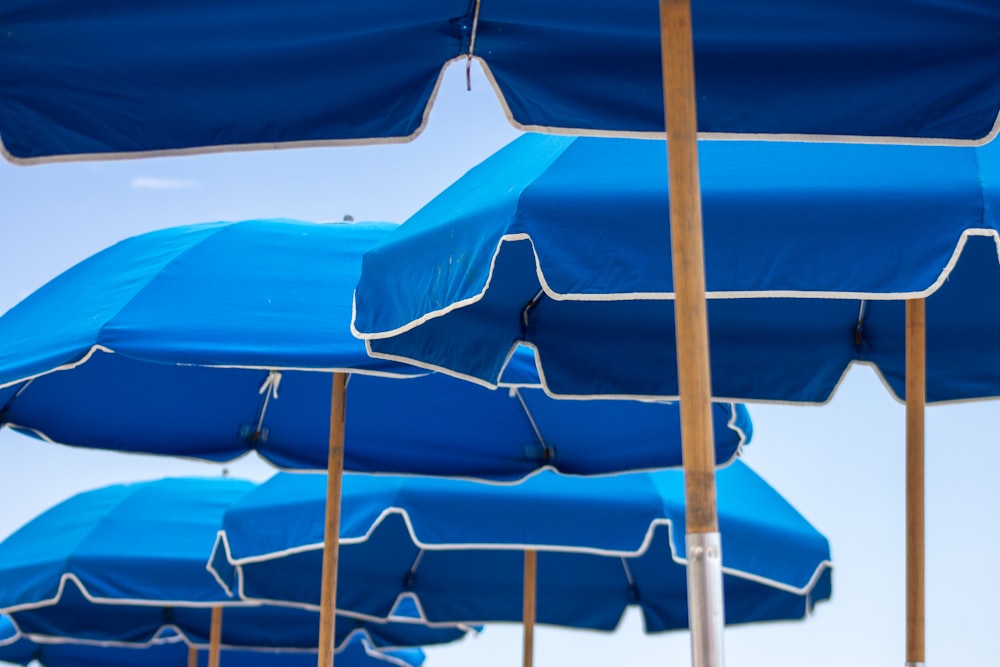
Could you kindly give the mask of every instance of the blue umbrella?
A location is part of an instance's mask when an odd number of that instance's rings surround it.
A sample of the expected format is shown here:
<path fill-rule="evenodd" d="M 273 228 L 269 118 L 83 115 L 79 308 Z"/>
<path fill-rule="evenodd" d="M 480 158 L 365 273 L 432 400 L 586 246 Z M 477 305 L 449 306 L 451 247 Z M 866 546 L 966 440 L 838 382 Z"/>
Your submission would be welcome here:
<path fill-rule="evenodd" d="M 702 145 L 709 328 L 712 342 L 711 381 L 716 396 L 804 402 L 825 401 L 851 362 L 873 363 L 897 396 L 907 395 L 910 505 L 914 518 L 909 551 L 914 580 L 921 582 L 923 402 L 998 396 L 998 356 L 990 344 L 1000 327 L 992 281 L 996 281 L 1000 158 L 997 147 L 960 148 L 732 142 Z M 425 366 L 448 367 L 487 384 L 495 381 L 496 350 L 525 339 L 537 349 L 543 382 L 552 394 L 681 395 L 680 370 L 670 342 L 687 342 L 674 328 L 684 323 L 676 273 L 649 248 L 669 242 L 661 219 L 674 215 L 660 186 L 666 166 L 661 145 L 647 142 L 526 137 L 468 174 L 368 255 L 358 291 L 356 326 L 377 354 L 420 359 Z M 450 297 L 429 309 L 417 306 L 422 325 L 406 314 L 414 302 L 397 291 L 385 317 L 373 317 L 370 299 L 392 280 L 380 263 L 403 248 L 415 269 L 397 263 L 393 270 L 418 289 L 427 285 L 416 274 L 437 263 L 437 249 L 493 272 L 489 291 L 475 271 L 440 274 L 427 304 L 445 289 Z M 922 594 L 919 582 L 910 592 L 908 661 L 922 662 Z M 586 349 L 620 336 L 624 330 L 631 334 L 613 362 L 586 357 Z M 475 358 L 457 344 L 445 359 L 426 343 L 446 329 L 451 340 L 475 340 Z M 508 313 L 488 331 L 460 322 L 471 313 Z M 444 228 L 457 240 L 434 249 L 427 243 Z M 493 208 L 485 218 L 478 206 L 488 201 Z M 465 206 L 469 216 L 451 214 L 456 205 Z M 925 385 L 922 351 L 927 346 L 928 360 Z M 476 241 L 471 241 L 466 224 L 475 225 Z M 586 373 L 580 373 L 579 358 L 587 358 Z M 931 321 L 923 322 L 924 297 Z"/>
<path fill-rule="evenodd" d="M 199 654 L 196 647 L 187 645 L 179 635 L 167 636 L 163 641 L 147 647 L 103 646 L 68 642 L 50 643 L 37 643 L 23 636 L 7 617 L 0 616 L 0 662 L 27 665 L 35 660 L 41 667 L 132 667 L 140 664 L 146 667 L 207 667 L 207 654 L 203 652 Z M 424 661 L 423 652 L 418 648 L 387 650 L 374 649 L 363 635 L 355 635 L 341 647 L 338 657 L 341 665 L 361 667 L 419 667 Z M 228 649 L 220 653 L 227 666 L 234 667 L 308 667 L 316 663 L 315 651 L 257 651 Z"/>
<path fill-rule="evenodd" d="M 547 471 L 510 486 L 434 478 L 345 475 L 340 542 L 342 577 L 367 582 L 363 595 L 341 594 L 342 607 L 375 618 L 389 614 L 401 600 L 415 599 L 428 622 L 527 621 L 612 631 L 629 605 L 641 608 L 647 631 L 657 632 L 689 626 L 685 598 L 684 481 L 680 471 L 662 471 L 575 479 Z M 740 460 L 719 470 L 720 515 L 724 531 L 728 622 L 741 623 L 803 617 L 815 603 L 831 596 L 829 543 L 791 505 Z M 211 567 L 242 598 L 315 607 L 323 544 L 322 521 L 326 483 L 321 475 L 278 474 L 227 510 Z M 537 607 L 521 605 L 536 591 L 531 562 L 537 562 Z M 522 551 L 532 555 L 523 565 Z"/>
<path fill-rule="evenodd" d="M 0 422 L 48 439 L 75 445 L 223 460 L 254 450 L 280 466 L 474 476 L 511 480 L 548 466 L 567 472 L 585 474 L 680 464 L 677 406 L 611 403 L 599 407 L 557 404 L 530 387 L 494 393 L 443 376 L 411 377 L 420 369 L 369 358 L 363 344 L 350 334 L 351 293 L 360 271 L 360 255 L 394 227 L 383 223 L 321 224 L 277 220 L 180 226 L 128 239 L 71 268 L 0 317 Z M 747 439 L 750 425 L 743 408 L 731 405 L 713 408 L 719 436 L 718 461 L 729 460 Z M 538 384 L 530 352 L 514 354 L 510 380 L 516 384 Z M 332 394 L 330 375 L 343 386 L 346 377 L 337 370 L 353 373 L 347 407 L 342 389 Z M 331 413 L 347 411 L 346 425 L 331 428 Z M 336 505 L 331 505 L 331 537 L 336 535 Z M 609 448 L 612 441 L 628 443 L 628 447 Z"/>
<path fill-rule="evenodd" d="M 419 5 L 386 2 L 362 6 L 304 0 L 279 8 L 260 2 L 152 2 L 140 10 L 113 0 L 70 8 L 26 0 L 0 16 L 5 37 L 0 80 L 0 130 L 9 156 L 24 160 L 196 151 L 210 146 L 251 147 L 361 141 L 412 135 L 420 128 L 443 64 L 457 58 L 483 57 L 510 117 L 523 127 L 658 133 L 669 126 L 674 200 L 674 252 L 682 279 L 678 299 L 686 316 L 680 320 L 684 371 L 686 468 L 702 481 L 692 487 L 692 508 L 698 508 L 693 534 L 716 532 L 710 479 L 712 437 L 696 132 L 786 136 L 824 135 L 846 141 L 875 136 L 896 140 L 985 140 L 995 134 L 1000 103 L 995 37 L 1000 15 L 990 0 L 917 4 L 895 0 L 825 0 L 818 2 L 705 0 L 692 9 L 688 0 L 661 0 L 658 13 L 648 2 L 547 2 L 444 0 Z M 721 664 L 721 637 L 711 650 L 710 664 Z M 698 87 L 695 91 L 694 54 L 698 59 Z M 701 644 L 696 641 L 694 659 L 700 664 Z"/>
<path fill-rule="evenodd" d="M 590 406 L 548 400 L 540 389 L 531 351 L 519 350 L 505 379 L 516 387 L 507 392 L 487 391 L 443 375 L 429 375 L 414 367 L 372 359 L 350 331 L 351 295 L 360 271 L 361 254 L 396 227 L 385 223 L 317 224 L 279 219 L 182 226 L 130 238 L 70 268 L 0 317 L 0 424 L 53 441 L 80 446 L 227 461 L 254 450 L 271 463 L 284 468 L 326 469 L 328 453 L 331 372 L 340 369 L 351 371 L 344 465 L 348 470 L 468 476 L 512 481 L 546 466 L 574 475 L 680 465 L 677 405 L 610 402 Z M 744 407 L 722 404 L 715 408 L 719 463 L 729 461 L 749 438 L 751 425 Z M 609 449 L 606 443 L 614 437 L 629 446 Z"/>
<path fill-rule="evenodd" d="M 208 645 L 214 654 L 220 646 L 240 649 L 316 651 L 319 638 L 319 620 L 316 611 L 280 606 L 251 604 L 230 598 L 205 568 L 225 509 L 254 491 L 255 484 L 240 480 L 184 478 L 105 487 L 74 496 L 33 519 L 0 543 L 0 608 L 24 635 L 38 642 L 66 641 L 112 645 L 148 646 L 178 633 L 191 645 Z M 353 636 L 363 632 L 374 646 L 391 647 L 449 642 L 466 635 L 466 629 L 457 626 L 430 628 L 420 624 L 411 610 L 408 618 L 404 609 L 383 623 L 342 617 L 336 627 L 336 645 L 341 646 Z"/>
<path fill-rule="evenodd" d="M 476 57 L 484 64 L 512 120 L 521 127 L 662 133 L 665 122 L 658 4 L 649 2 L 485 0 L 384 1 L 369 4 L 298 0 L 278 6 L 263 1 L 146 2 L 140 7 L 112 0 L 58 6 L 42 0 L 24 0 L 0 10 L 5 45 L 0 58 L 0 130 L 7 153 L 18 159 L 190 151 L 211 146 L 262 147 L 277 144 L 301 145 L 411 136 L 422 128 L 443 67 L 455 60 Z M 692 6 L 694 56 L 697 61 L 698 127 L 702 132 L 795 135 L 855 135 L 976 140 L 993 131 L 1000 103 L 1000 67 L 995 46 L 1000 14 L 991 0 L 940 3 L 857 0 L 822 0 L 806 3 L 783 0 L 705 0 Z"/>
<path fill-rule="evenodd" d="M 903 299 L 928 297 L 928 401 L 935 402 L 1000 396 L 1000 353 L 992 343 L 1000 332 L 998 240 L 1000 236 L 1000 145 L 972 148 L 707 141 L 701 146 L 713 390 L 719 398 L 817 403 L 827 401 L 851 363 L 873 364 L 895 396 L 904 397 Z M 544 387 L 552 395 L 678 396 L 677 360 L 674 354 L 674 283 L 670 263 L 648 249 L 669 244 L 667 193 L 661 191 L 667 165 L 662 142 L 533 136 L 521 137 L 450 186 L 366 255 L 357 295 L 356 327 L 375 353 L 453 371 L 485 384 L 496 385 L 510 348 L 523 340 L 536 349 Z M 447 328 L 451 343 L 446 346 L 429 344 Z"/>
<path fill-rule="evenodd" d="M 995 38 L 1000 15 L 990 0 L 966 0 L 960 3 L 840 0 L 814 2 L 706 0 L 692 10 L 689 0 L 660 0 L 658 25 L 652 3 L 491 0 L 438 0 L 418 6 L 397 2 L 356 5 L 302 0 L 279 8 L 260 2 L 152 2 L 139 9 L 110 0 L 84 7 L 55 7 L 42 0 L 25 0 L 0 16 L 5 38 L 0 70 L 0 132 L 9 155 L 25 160 L 194 151 L 211 146 L 250 147 L 362 141 L 412 135 L 420 128 L 443 64 L 457 58 L 483 57 L 510 116 L 523 127 L 658 133 L 668 127 L 671 136 L 673 255 L 678 258 L 681 356 L 685 361 L 680 383 L 685 399 L 686 469 L 701 481 L 692 485 L 693 535 L 716 533 L 710 477 L 712 436 L 696 132 L 786 136 L 824 135 L 848 142 L 874 136 L 895 140 L 985 141 L 997 132 L 1000 104 Z M 722 664 L 720 635 L 707 650 L 707 664 Z M 695 641 L 694 660 L 701 665 L 703 644 Z M 717 626 L 720 601 L 707 606 Z M 693 65 L 698 54 L 698 90 Z"/>
<path fill-rule="evenodd" d="M 571 474 L 594 474 L 680 465 L 679 418 L 676 403 L 601 401 L 594 405 L 552 400 L 537 386 L 515 386 L 503 391 L 490 391 L 441 374 L 395 379 L 357 374 L 350 379 L 347 403 L 345 469 L 366 472 L 393 472 L 515 480 L 545 467 Z M 281 468 L 318 469 L 326 467 L 330 384 L 327 372 L 280 371 L 280 385 L 266 404 L 258 392 L 271 378 L 268 370 L 179 366 L 135 361 L 120 354 L 97 353 L 71 372 L 53 372 L 0 390 L 0 399 L 11 398 L 1 420 L 10 428 L 45 440 L 81 446 L 226 461 L 252 451 Z M 716 461 L 726 463 L 749 441 L 753 427 L 744 405 L 720 402 L 713 407 L 717 432 Z M 512 360 L 538 382 L 531 351 L 525 350 Z M 607 447 L 612 437 L 628 443 L 628 447 Z M 0 317 L 0 338 L 6 322 Z"/>

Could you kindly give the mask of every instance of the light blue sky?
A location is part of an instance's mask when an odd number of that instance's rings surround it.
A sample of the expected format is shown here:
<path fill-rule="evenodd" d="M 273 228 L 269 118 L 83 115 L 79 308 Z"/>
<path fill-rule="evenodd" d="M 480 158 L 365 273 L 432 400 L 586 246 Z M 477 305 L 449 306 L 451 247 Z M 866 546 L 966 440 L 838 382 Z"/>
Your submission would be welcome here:
<path fill-rule="evenodd" d="M 491 89 L 474 66 L 473 92 L 465 91 L 464 63 L 448 70 L 425 133 L 411 144 L 234 153 L 184 157 L 17 167 L 0 160 L 0 223 L 4 250 L 0 270 L 0 313 L 74 263 L 123 238 L 162 227 L 207 221 L 270 217 L 339 221 L 348 213 L 358 220 L 401 221 L 466 170 L 518 135 L 504 119 Z M 855 368 L 830 404 L 822 407 L 750 406 L 756 434 L 744 457 L 833 542 L 834 597 L 805 621 L 733 628 L 725 635 L 728 667 L 839 667 L 844 664 L 901 665 L 904 660 L 903 411 L 868 368 Z M 993 478 L 1000 462 L 993 431 L 999 413 L 996 401 L 929 408 L 927 427 L 927 660 L 929 664 L 984 664 L 993 652 L 990 604 L 997 589 L 989 555 L 1000 552 L 1000 541 L 989 519 L 1000 500 L 1000 489 Z M 219 474 L 222 466 L 81 450 L 42 443 L 0 430 L 0 538 L 7 535 L 35 514 L 79 491 L 115 482 L 182 474 Z M 637 615 L 628 615 L 619 631 L 610 635 L 540 628 L 536 636 L 536 665 L 687 665 L 689 652 L 687 633 L 645 637 Z M 428 650 L 428 667 L 519 665 L 520 626 L 497 626 L 459 645 Z M 227 465 L 234 475 L 264 480 L 273 471 L 258 460 L 249 458 Z"/>

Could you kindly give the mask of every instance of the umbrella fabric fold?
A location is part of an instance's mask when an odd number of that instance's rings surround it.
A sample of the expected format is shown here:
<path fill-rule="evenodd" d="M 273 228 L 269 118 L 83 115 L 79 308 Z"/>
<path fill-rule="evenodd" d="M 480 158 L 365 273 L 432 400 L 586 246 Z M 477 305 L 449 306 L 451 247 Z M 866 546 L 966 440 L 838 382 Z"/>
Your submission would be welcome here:
<path fill-rule="evenodd" d="M 25 0 L 0 11 L 6 37 L 0 61 L 0 136 L 10 159 L 27 160 L 182 153 L 215 148 L 256 148 L 399 139 L 414 136 L 424 125 L 445 65 L 471 56 L 480 59 L 514 125 L 563 131 L 663 134 L 664 121 L 658 5 L 638 0 L 618 1 L 435 0 L 418 5 L 392 0 L 362 5 L 296 0 L 279 8 L 265 2 L 158 0 L 130 8 L 111 0 L 58 7 L 42 0 Z M 1000 71 L 995 46 L 1000 14 L 990 0 L 955 3 L 917 3 L 888 0 L 757 1 L 709 0 L 693 5 L 693 52 L 697 63 L 698 129 L 705 133 L 799 136 L 833 135 L 843 141 L 867 137 L 976 141 L 995 133 L 1000 101 Z"/>
<path fill-rule="evenodd" d="M 44 439 L 73 445 L 225 461 L 253 451 L 280 468 L 327 468 L 332 370 L 348 370 L 345 468 L 358 471 L 453 475 L 512 480 L 548 466 L 574 475 L 680 465 L 678 406 L 646 403 L 581 406 L 550 401 L 540 390 L 533 355 L 526 349 L 513 354 L 505 380 L 516 387 L 503 391 L 489 391 L 443 375 L 428 375 L 416 367 L 371 359 L 350 330 L 351 294 L 359 274 L 361 254 L 395 227 L 384 223 L 322 224 L 279 219 L 183 226 L 130 238 L 70 268 L 0 317 L 0 423 Z M 745 408 L 722 403 L 714 408 L 719 463 L 732 459 L 752 434 Z M 629 447 L 608 448 L 608 438 L 618 438 Z"/>
<path fill-rule="evenodd" d="M 347 474 L 344 478 L 340 543 L 341 577 L 368 583 L 362 595 L 340 592 L 340 609 L 372 617 L 386 616 L 403 600 L 414 599 L 427 622 L 486 621 L 521 621 L 522 551 L 537 550 L 537 622 L 603 630 L 614 630 L 628 605 L 637 605 L 644 614 L 646 630 L 654 632 L 687 627 L 683 474 L 677 470 L 573 479 L 547 471 L 512 485 L 483 484 L 472 481 Z M 830 596 L 830 558 L 828 542 L 794 508 L 740 460 L 718 471 L 720 519 L 723 536 L 727 623 L 804 617 L 815 603 Z M 227 511 L 210 567 L 242 598 L 292 603 L 313 609 L 318 603 L 317 583 L 322 549 L 323 476 L 279 473 Z"/>
<path fill-rule="evenodd" d="M 904 299 L 928 297 L 928 402 L 1000 395 L 1000 357 L 987 343 L 1000 328 L 994 285 L 1000 280 L 1000 149 L 993 144 L 979 148 L 731 142 L 703 142 L 700 147 L 713 396 L 736 400 L 827 401 L 851 363 L 872 363 L 897 397 L 904 397 Z M 366 254 L 357 292 L 354 328 L 376 355 L 459 373 L 485 384 L 497 384 L 508 351 L 519 340 L 536 348 L 543 384 L 549 393 L 561 396 L 676 396 L 672 263 L 651 248 L 669 247 L 665 149 L 661 141 L 524 136 L 469 172 Z M 449 346 L 433 344 L 447 334 Z"/>
<path fill-rule="evenodd" d="M 148 646 L 174 635 L 181 635 L 187 643 L 207 648 L 212 608 L 223 608 L 222 647 L 316 651 L 320 616 L 311 610 L 248 603 L 228 597 L 205 567 L 225 509 L 255 489 L 254 483 L 229 478 L 184 478 L 106 487 L 74 496 L 33 519 L 0 543 L 0 610 L 8 614 L 19 631 L 34 641 L 71 641 L 89 643 Z M 408 620 L 399 616 L 383 623 L 365 623 L 353 618 L 337 618 L 336 641 L 339 646 L 361 632 L 378 647 L 410 646 L 452 641 L 466 635 L 463 627 L 424 628 L 413 615 Z M 343 582 L 342 589 L 351 588 L 351 582 Z"/>
<path fill-rule="evenodd" d="M 178 634 L 165 637 L 162 642 L 147 647 L 103 646 L 67 642 L 51 643 L 36 643 L 25 637 L 18 631 L 8 617 L 0 616 L 0 662 L 27 666 L 34 661 L 42 667 L 133 667 L 140 664 L 146 667 L 191 667 L 188 659 L 191 648 Z M 342 646 L 337 657 L 338 663 L 346 667 L 419 667 L 424 661 L 423 652 L 417 648 L 381 651 L 373 648 L 365 637 L 357 634 Z M 231 667 L 311 667 L 316 661 L 315 651 L 258 651 L 227 649 L 221 655 L 222 662 Z M 199 652 L 197 665 L 207 667 L 207 652 Z"/>

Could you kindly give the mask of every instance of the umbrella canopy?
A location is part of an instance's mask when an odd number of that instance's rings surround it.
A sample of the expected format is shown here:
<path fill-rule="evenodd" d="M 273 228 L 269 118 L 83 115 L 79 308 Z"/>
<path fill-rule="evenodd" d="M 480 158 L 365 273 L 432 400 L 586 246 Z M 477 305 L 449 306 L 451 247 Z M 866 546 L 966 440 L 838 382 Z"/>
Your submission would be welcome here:
<path fill-rule="evenodd" d="M 934 402 L 1000 395 L 1000 354 L 991 343 L 1000 333 L 998 238 L 1000 231 L 1000 146 L 977 148 L 704 141 L 700 146 L 713 392 L 717 398 L 825 402 L 851 363 L 872 363 L 897 397 L 904 396 L 904 299 L 927 296 L 927 399 Z M 535 347 L 545 389 L 553 395 L 676 396 L 673 273 L 666 253 L 649 250 L 669 247 L 665 149 L 662 142 L 619 139 L 528 136 L 522 137 L 468 173 L 366 254 L 356 297 L 355 328 L 375 354 L 457 372 L 485 384 L 496 384 L 509 349 L 521 340 Z M 449 345 L 433 345 L 447 331 Z"/>
<path fill-rule="evenodd" d="M 517 386 L 510 391 L 491 391 L 442 375 L 429 375 L 414 367 L 372 359 L 350 331 L 351 295 L 359 274 L 361 254 L 395 227 L 387 224 L 319 224 L 274 219 L 178 227 L 131 238 L 89 258 L 51 281 L 0 318 L 0 423 L 49 440 L 75 445 L 226 461 L 253 450 L 280 467 L 326 469 L 332 370 L 351 370 L 347 404 L 345 467 L 350 470 L 473 476 L 513 480 L 547 466 L 575 475 L 680 465 L 679 420 L 677 405 L 615 402 L 587 407 L 550 400 L 540 391 L 533 357 L 527 349 L 515 353 L 507 379 Z M 731 459 L 751 435 L 750 421 L 742 405 L 715 405 L 718 462 Z M 628 447 L 607 447 L 614 439 Z"/>
<path fill-rule="evenodd" d="M 147 645 L 172 634 L 180 634 L 191 644 L 208 646 L 211 608 L 224 607 L 221 645 L 236 648 L 316 650 L 319 630 L 318 613 L 305 609 L 249 604 L 229 597 L 205 568 L 225 509 L 251 492 L 256 486 L 243 480 L 183 478 L 106 487 L 74 496 L 30 521 L 0 544 L 0 611 L 8 613 L 19 631 L 35 641 L 68 641 Z M 429 628 L 398 614 L 384 623 L 337 618 L 337 645 L 363 631 L 377 647 L 411 646 L 452 641 L 466 635 L 465 629 L 456 627 Z"/>
<path fill-rule="evenodd" d="M 103 646 L 66 642 L 43 644 L 34 642 L 22 635 L 7 617 L 0 616 L 0 662 L 27 665 L 35 660 L 42 667 L 133 667 L 140 664 L 146 667 L 186 667 L 189 648 L 180 636 L 165 637 L 162 642 L 146 647 Z M 423 651 L 416 648 L 381 651 L 373 648 L 365 637 L 356 634 L 345 644 L 338 655 L 338 664 L 348 667 L 419 667 L 424 661 Z M 312 667 L 316 660 L 315 651 L 258 651 L 227 649 L 221 653 L 225 664 L 231 667 Z M 198 665 L 206 667 L 208 653 L 199 653 Z"/>
<path fill-rule="evenodd" d="M 409 137 L 421 129 L 445 64 L 474 55 L 482 60 L 512 120 L 521 127 L 661 133 L 664 125 L 658 4 L 641 0 L 615 1 L 434 0 L 417 4 L 393 0 L 361 4 L 298 0 L 278 6 L 261 0 L 153 1 L 138 7 L 115 0 L 57 5 L 45 0 L 21 0 L 0 10 L 4 49 L 0 54 L 0 135 L 9 156 L 26 159 L 174 152 L 213 147 L 256 147 Z M 892 0 L 823 0 L 806 3 L 783 0 L 704 0 L 692 6 L 698 95 L 698 128 L 705 133 L 839 135 L 977 140 L 993 132 L 1000 107 L 1000 62 L 995 49 L 1000 13 L 992 0 L 941 3 Z"/>
<path fill-rule="evenodd" d="M 641 607 L 648 632 L 687 627 L 685 596 L 684 491 L 681 471 L 663 471 L 577 479 L 546 472 L 509 486 L 459 480 L 345 474 L 340 545 L 342 579 L 367 582 L 363 595 L 340 592 L 340 607 L 374 617 L 387 616 L 401 599 L 414 598 L 428 622 L 521 621 L 522 550 L 537 550 L 537 620 L 541 623 L 605 630 L 614 630 L 628 605 Z M 718 471 L 728 623 L 801 617 L 830 594 L 830 558 L 828 542 L 787 501 L 739 460 Z M 322 475 L 278 474 L 227 511 L 211 567 L 243 598 L 291 602 L 310 608 L 317 604 L 325 483 Z"/>
<path fill-rule="evenodd" d="M 547 466 L 585 474 L 681 462 L 676 405 L 626 407 L 637 418 L 626 423 L 578 406 L 576 427 L 592 425 L 597 437 L 581 438 L 576 452 L 562 442 L 565 426 L 544 431 L 543 414 L 516 392 L 511 396 L 477 391 L 466 383 L 446 378 L 378 380 L 382 376 L 413 376 L 416 368 L 369 359 L 363 344 L 350 335 L 351 291 L 359 273 L 361 253 L 390 230 L 379 224 L 321 224 L 261 220 L 174 228 L 129 239 L 73 267 L 0 317 L 0 424 L 10 423 L 45 438 L 93 447 L 226 460 L 255 449 L 277 465 L 330 469 L 329 545 L 324 579 L 319 664 L 330 665 L 334 605 L 339 476 L 342 469 L 438 474 L 511 480 Z M 728 460 L 745 440 L 745 413 L 731 405 L 714 413 L 723 423 L 719 460 Z M 376 375 L 369 387 L 346 389 L 347 375 Z M 556 426 L 567 416 L 564 407 L 551 406 Z M 608 448 L 608 430 L 629 448 Z M 529 363 L 513 376 L 531 375 Z"/>

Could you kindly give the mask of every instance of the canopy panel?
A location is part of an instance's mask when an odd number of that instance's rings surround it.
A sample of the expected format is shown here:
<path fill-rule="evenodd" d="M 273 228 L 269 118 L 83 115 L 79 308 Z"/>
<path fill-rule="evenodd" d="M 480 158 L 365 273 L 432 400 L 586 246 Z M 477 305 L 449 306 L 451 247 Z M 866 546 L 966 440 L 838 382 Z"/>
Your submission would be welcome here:
<path fill-rule="evenodd" d="M 7 156 L 17 160 L 60 159 L 412 138 L 423 126 L 443 68 L 452 61 L 471 56 L 481 59 L 510 117 L 518 127 L 566 132 L 662 133 L 664 127 L 658 4 L 644 1 L 496 0 L 373 0 L 363 3 L 294 0 L 276 5 L 265 0 L 151 0 L 138 5 L 122 0 L 64 3 L 47 0 L 17 0 L 0 8 L 0 133 Z M 1000 103 L 1000 65 L 995 53 L 1000 11 L 992 0 L 942 2 L 895 0 L 700 0 L 692 5 L 700 131 L 710 133 L 923 141 L 981 141 L 995 134 Z"/>

